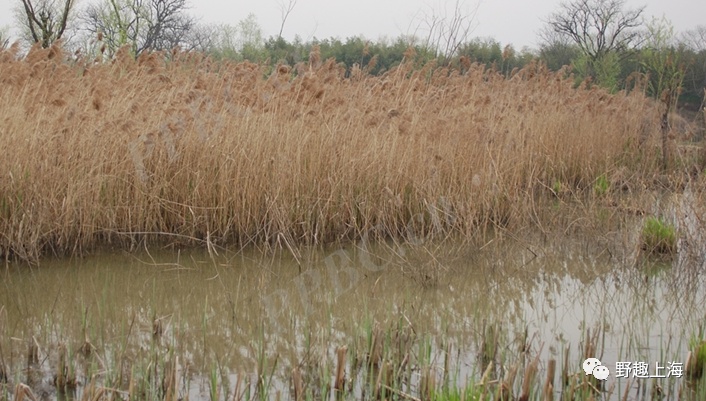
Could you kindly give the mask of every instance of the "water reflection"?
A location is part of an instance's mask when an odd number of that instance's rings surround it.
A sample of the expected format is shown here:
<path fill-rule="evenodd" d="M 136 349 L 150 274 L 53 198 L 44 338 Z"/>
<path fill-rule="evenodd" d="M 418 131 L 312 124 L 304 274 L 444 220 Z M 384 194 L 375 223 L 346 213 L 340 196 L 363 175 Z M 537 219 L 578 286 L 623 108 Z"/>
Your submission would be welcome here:
<path fill-rule="evenodd" d="M 295 257 L 288 253 L 264 254 L 252 251 L 215 256 L 201 251 L 102 254 L 80 260 L 46 261 L 41 267 L 11 266 L 4 271 L 0 296 L 0 340 L 10 380 L 24 380 L 29 341 L 38 344 L 43 373 L 50 378 L 58 344 L 65 344 L 75 354 L 88 342 L 102 358 L 104 375 L 121 368 L 110 367 L 122 359 L 137 360 L 160 344 L 179 356 L 181 369 L 205 381 L 216 365 L 234 387 L 239 372 L 256 377 L 266 359 L 282 392 L 290 392 L 289 377 L 294 367 L 333 364 L 338 346 L 347 346 L 351 355 L 369 352 L 371 337 L 377 330 L 388 335 L 427 343 L 433 359 L 439 363 L 448 357 L 454 370 L 462 376 L 479 376 L 487 366 L 481 352 L 491 331 L 499 346 L 497 357 L 514 364 L 523 348 L 542 356 L 543 365 L 549 359 L 562 360 L 567 348 L 571 351 L 572 372 L 580 372 L 580 350 L 589 329 L 601 331 L 599 359 L 610 368 L 618 361 L 685 362 L 688 342 L 704 323 L 705 288 L 699 266 L 689 266 L 681 258 L 675 263 L 624 263 L 608 254 L 564 244 L 542 246 L 540 253 L 524 244 L 500 242 L 484 248 L 456 245 L 405 245 L 393 244 L 304 251 Z M 207 387 L 197 385 L 190 389 L 192 398 L 208 398 Z M 627 386 L 621 379 L 609 378 L 607 387 L 614 383 Z"/>

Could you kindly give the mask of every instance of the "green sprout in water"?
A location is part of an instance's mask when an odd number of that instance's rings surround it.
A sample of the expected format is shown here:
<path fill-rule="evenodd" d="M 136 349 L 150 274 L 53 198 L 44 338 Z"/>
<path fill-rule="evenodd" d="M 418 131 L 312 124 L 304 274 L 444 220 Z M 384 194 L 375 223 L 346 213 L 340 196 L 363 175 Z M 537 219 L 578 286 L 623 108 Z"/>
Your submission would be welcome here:
<path fill-rule="evenodd" d="M 673 225 L 666 222 L 660 218 L 652 217 L 648 217 L 644 224 L 642 232 L 642 246 L 644 250 L 654 254 L 664 254 L 668 255 L 676 252 L 676 231 Z"/>

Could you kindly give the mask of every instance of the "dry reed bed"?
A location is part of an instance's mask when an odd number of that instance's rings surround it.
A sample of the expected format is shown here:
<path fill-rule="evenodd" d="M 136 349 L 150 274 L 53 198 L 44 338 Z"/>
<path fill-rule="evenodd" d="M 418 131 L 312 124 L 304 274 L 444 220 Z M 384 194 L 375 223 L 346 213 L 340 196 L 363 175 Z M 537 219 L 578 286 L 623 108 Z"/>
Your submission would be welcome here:
<path fill-rule="evenodd" d="M 600 175 L 622 166 L 634 169 L 652 165 L 654 152 L 638 150 L 638 144 L 652 129 L 657 110 L 639 91 L 611 95 L 599 89 L 575 89 L 565 73 L 554 74 L 535 64 L 506 77 L 467 62 L 458 70 L 415 65 L 411 60 L 380 77 L 368 76 L 364 69 L 354 69 L 349 76 L 333 61 L 321 62 L 315 49 L 308 64 L 278 67 L 270 74 L 266 67 L 247 63 L 216 63 L 195 54 L 148 54 L 134 61 L 125 51 L 106 63 L 68 62 L 59 49 L 35 49 L 20 59 L 13 48 L 0 54 L 0 146 L 5 153 L 0 163 L 0 253 L 32 260 L 47 252 L 78 252 L 101 243 L 133 241 L 154 232 L 174 238 L 235 244 L 321 243 L 353 239 L 365 234 L 402 235 L 440 229 L 470 237 L 494 223 L 513 228 L 528 223 L 541 196 L 556 181 L 575 188 L 588 187 Z"/>

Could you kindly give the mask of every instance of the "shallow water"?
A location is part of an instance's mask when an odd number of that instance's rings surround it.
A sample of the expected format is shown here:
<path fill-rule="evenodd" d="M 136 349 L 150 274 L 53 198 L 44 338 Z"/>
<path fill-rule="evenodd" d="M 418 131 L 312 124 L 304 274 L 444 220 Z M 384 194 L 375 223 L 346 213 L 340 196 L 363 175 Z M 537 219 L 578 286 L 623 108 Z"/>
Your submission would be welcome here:
<path fill-rule="evenodd" d="M 617 361 L 648 362 L 651 376 L 658 373 L 656 364 L 686 363 L 689 340 L 698 335 L 705 321 L 706 289 L 701 268 L 678 259 L 674 262 L 630 262 L 581 243 L 535 244 L 506 240 L 480 246 L 448 244 L 353 246 L 339 248 L 268 253 L 252 252 L 150 250 L 137 253 L 104 253 L 78 260 L 50 260 L 37 267 L 11 266 L 3 271 L 0 292 L 0 350 L 10 383 L 28 382 L 35 391 L 53 400 L 57 395 L 51 384 L 60 343 L 66 347 L 76 370 L 104 377 L 118 374 L 117 361 L 136 361 L 163 345 L 163 356 L 179 355 L 179 368 L 190 380 L 179 390 L 193 399 L 209 399 L 209 378 L 217 370 L 225 388 L 234 388 L 239 374 L 256 381 L 258 368 L 272 373 L 272 389 L 289 395 L 289 376 L 295 366 L 324 366 L 323 376 L 331 378 L 337 347 L 346 346 L 351 359 L 365 352 L 371 333 L 380 332 L 416 343 L 417 370 L 425 343 L 429 352 L 427 363 L 445 368 L 462 384 L 470 377 L 478 381 L 488 362 L 480 351 L 491 332 L 498 345 L 495 374 L 502 376 L 510 365 L 518 363 L 521 348 L 527 349 L 529 358 L 540 355 L 540 379 L 549 359 L 557 359 L 560 372 L 567 348 L 570 374 L 583 375 L 581 364 L 586 335 L 600 333 L 596 356 L 612 373 L 603 389 L 615 389 L 603 398 L 618 399 L 629 386 L 639 396 L 638 387 L 652 388 L 655 378 L 633 379 L 614 377 Z M 83 367 L 79 351 L 88 342 L 99 358 Z M 659 381 L 665 392 L 676 392 L 685 377 Z M 29 343 L 38 345 L 36 364 L 28 363 Z M 78 374 L 78 393 L 85 387 L 91 374 Z M 359 388 L 350 396 L 362 399 L 365 395 Z M 414 392 L 419 383 L 409 383 L 406 391 Z M 563 390 L 559 379 L 555 379 L 555 393 Z M 351 366 L 347 368 L 347 377 L 355 376 Z M 29 374 L 31 364 L 39 373 Z"/>

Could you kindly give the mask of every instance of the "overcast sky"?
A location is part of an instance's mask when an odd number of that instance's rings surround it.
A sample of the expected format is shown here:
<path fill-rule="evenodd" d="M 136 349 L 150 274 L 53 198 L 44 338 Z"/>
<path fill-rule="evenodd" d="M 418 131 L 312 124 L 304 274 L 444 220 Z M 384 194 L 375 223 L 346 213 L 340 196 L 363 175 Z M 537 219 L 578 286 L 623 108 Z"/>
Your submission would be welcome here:
<path fill-rule="evenodd" d="M 342 39 L 359 34 L 374 40 L 384 36 L 394 38 L 402 34 L 411 34 L 425 19 L 425 15 L 443 15 L 445 8 L 447 14 L 452 14 L 456 0 L 298 0 L 285 25 L 283 35 L 290 40 L 296 33 L 304 39 L 338 37 Z M 459 0 L 467 15 L 475 12 L 473 37 L 491 37 L 505 44 L 512 43 L 518 50 L 524 46 L 537 47 L 537 32 L 542 28 L 542 19 L 556 9 L 562 0 Z M 191 0 L 191 13 L 199 17 L 202 22 L 235 24 L 251 13 L 255 15 L 264 32 L 265 37 L 278 34 L 281 21 L 281 5 L 291 0 L 230 1 L 224 0 Z M 628 8 L 646 5 L 645 17 L 666 15 L 678 31 L 684 31 L 706 23 L 706 0 L 626 0 Z M 13 24 L 11 8 L 21 0 L 0 0 L 0 27 Z M 96 0 L 78 0 L 79 7 Z"/>

